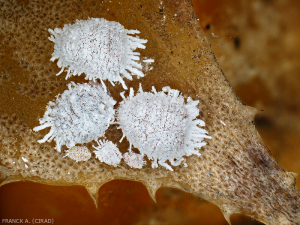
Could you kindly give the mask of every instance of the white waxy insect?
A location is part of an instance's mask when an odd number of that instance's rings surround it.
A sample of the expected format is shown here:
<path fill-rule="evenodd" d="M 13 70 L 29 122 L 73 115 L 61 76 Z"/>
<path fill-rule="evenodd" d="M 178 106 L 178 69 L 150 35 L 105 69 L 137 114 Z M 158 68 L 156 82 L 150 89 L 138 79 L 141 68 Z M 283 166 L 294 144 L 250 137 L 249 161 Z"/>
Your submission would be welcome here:
<path fill-rule="evenodd" d="M 68 156 L 70 158 L 76 161 L 76 162 L 85 161 L 89 160 L 91 157 L 91 153 L 87 147 L 83 146 L 75 146 L 71 148 L 70 149 L 65 151 L 66 153 L 66 155 L 64 157 Z"/>
<path fill-rule="evenodd" d="M 115 100 L 104 91 L 101 85 L 93 83 L 77 84 L 73 82 L 68 84 L 68 89 L 62 94 L 57 95 L 55 102 L 50 101 L 47 106 L 44 116 L 39 120 L 41 125 L 33 129 L 35 132 L 51 126 L 50 132 L 42 139 L 37 142 L 42 143 L 46 141 L 50 142 L 54 139 L 56 142 L 56 148 L 60 153 L 62 145 L 66 145 L 69 149 L 79 143 L 86 143 L 104 136 L 106 130 L 114 120 L 115 111 L 113 108 L 116 102 Z"/>
<path fill-rule="evenodd" d="M 130 167 L 137 168 L 141 169 L 146 162 L 143 159 L 143 155 L 135 153 L 131 151 L 132 152 L 127 152 L 123 154 L 123 158 L 126 164 L 130 166 Z"/>
<path fill-rule="evenodd" d="M 141 39 L 137 36 L 131 36 L 140 33 L 138 30 L 127 30 L 120 23 L 106 20 L 102 18 L 91 18 L 87 20 L 78 20 L 73 24 L 67 24 L 62 28 L 48 29 L 52 35 L 48 38 L 55 43 L 54 50 L 51 61 L 58 59 L 57 66 L 62 69 L 57 75 L 62 73 L 66 68 L 67 72 L 66 79 L 73 75 L 78 75 L 85 73 L 87 80 L 93 80 L 100 79 L 101 83 L 105 87 L 103 80 L 109 80 L 114 86 L 114 82 L 120 82 L 125 89 L 127 88 L 123 80 L 124 77 L 132 81 L 132 74 L 138 77 L 143 77 L 142 66 L 138 61 L 140 60 L 139 53 L 134 51 L 138 48 L 144 49 L 147 40 Z"/>
<path fill-rule="evenodd" d="M 180 95 L 178 90 L 175 90 L 168 87 L 164 87 L 162 92 L 158 92 L 152 86 L 152 93 L 143 91 L 140 84 L 139 92 L 134 97 L 134 90 L 130 88 L 129 97 L 125 98 L 124 93 L 120 93 L 123 99 L 117 110 L 117 120 L 123 132 L 123 136 L 121 140 L 126 137 L 130 144 L 129 152 L 131 152 L 132 145 L 138 149 L 143 157 L 145 154 L 152 162 L 152 167 L 156 168 L 158 164 L 170 170 L 174 170 L 167 162 L 176 167 L 186 160 L 183 156 L 189 156 L 193 154 L 200 156 L 199 149 L 206 144 L 203 140 L 211 137 L 207 135 L 207 131 L 199 127 L 205 125 L 204 121 L 195 118 L 199 115 L 199 110 L 196 106 L 198 105 L 198 101 L 193 101 L 190 97 L 186 100 Z"/>
<path fill-rule="evenodd" d="M 119 164 L 122 158 L 122 155 L 118 148 L 113 142 L 109 141 L 103 141 L 103 143 L 100 139 L 98 142 L 97 140 L 98 146 L 93 146 L 96 150 L 94 152 L 99 161 L 103 162 L 109 165 L 116 166 Z"/>

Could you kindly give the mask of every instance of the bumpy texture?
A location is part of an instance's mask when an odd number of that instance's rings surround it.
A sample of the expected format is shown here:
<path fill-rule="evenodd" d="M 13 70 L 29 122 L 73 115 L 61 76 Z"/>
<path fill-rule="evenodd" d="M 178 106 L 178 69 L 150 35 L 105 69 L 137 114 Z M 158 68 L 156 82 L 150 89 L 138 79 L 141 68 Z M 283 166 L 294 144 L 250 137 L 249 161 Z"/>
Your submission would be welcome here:
<path fill-rule="evenodd" d="M 130 143 L 129 152 L 132 144 L 141 152 L 142 156 L 146 155 L 152 162 L 152 168 L 157 168 L 158 164 L 172 171 L 172 167 L 166 161 L 168 160 L 174 167 L 179 165 L 186 159 L 182 156 L 189 156 L 193 154 L 200 156 L 199 149 L 206 144 L 203 138 L 211 138 L 204 129 L 199 126 L 205 126 L 205 121 L 196 118 L 199 114 L 199 109 L 196 107 L 199 101 L 194 101 L 189 97 L 186 103 L 178 90 L 173 90 L 168 87 L 164 87 L 162 92 L 157 92 L 152 85 L 152 93 L 147 92 L 143 92 L 141 84 L 140 84 L 138 93 L 134 97 L 134 91 L 130 87 L 130 94 L 128 98 L 124 98 L 124 93 L 121 93 L 123 99 L 117 111 L 117 119 L 123 134 L 121 141 L 125 135 Z"/>
<path fill-rule="evenodd" d="M 64 25 L 63 29 L 56 28 L 53 30 L 49 28 L 49 32 L 53 35 L 48 39 L 55 43 L 54 50 L 51 61 L 58 59 L 57 66 L 63 69 L 56 75 L 61 73 L 67 68 L 67 74 L 66 79 L 73 75 L 79 75 L 85 72 L 87 80 L 94 80 L 99 79 L 105 88 L 105 86 L 102 80 L 109 80 L 114 86 L 113 82 L 119 82 L 127 89 L 123 79 L 125 77 L 130 80 L 132 80 L 131 74 L 135 75 L 139 78 L 145 76 L 141 70 L 143 66 L 138 62 L 139 58 L 139 53 L 133 51 L 137 48 L 144 49 L 147 41 L 138 37 L 129 36 L 140 33 L 138 30 L 127 30 L 119 22 L 109 21 L 103 18 L 92 18 L 87 20 L 77 20 L 75 24 Z"/>
<path fill-rule="evenodd" d="M 75 146 L 71 148 L 70 149 L 65 151 L 66 153 L 67 154 L 63 157 L 67 157 L 66 156 L 76 161 L 76 162 L 85 161 L 89 160 L 91 157 L 91 153 L 87 147 L 83 146 Z"/>
<path fill-rule="evenodd" d="M 100 162 L 103 162 L 109 165 L 116 166 L 119 164 L 122 158 L 122 154 L 121 153 L 115 144 L 110 141 L 103 141 L 103 143 L 100 139 L 98 142 L 97 140 L 98 146 L 92 146 L 97 150 L 93 152 L 95 153 L 97 160 L 98 158 Z"/>
<path fill-rule="evenodd" d="M 283 168 L 300 174 L 300 142 L 295 140 L 300 140 L 300 78 L 299 74 L 300 66 L 299 62 L 300 54 L 300 1 L 284 1 L 278 0 L 270 1 L 237 1 L 233 0 L 227 1 L 220 1 L 216 4 L 209 0 L 196 1 L 200 4 L 194 9 L 199 9 L 200 24 L 205 32 L 212 32 L 218 36 L 212 43 L 212 49 L 224 73 L 235 91 L 245 104 L 265 110 L 256 116 L 256 126 L 260 134 L 272 152 L 276 160 Z M 204 28 L 210 23 L 209 29 Z M 300 181 L 300 177 L 296 178 Z"/>
<path fill-rule="evenodd" d="M 116 102 L 104 91 L 100 85 L 91 83 L 89 84 L 76 84 L 72 81 L 68 86 L 69 90 L 67 90 L 62 94 L 57 96 L 56 102 L 49 101 L 44 117 L 40 121 L 40 126 L 34 128 L 34 131 L 38 131 L 48 127 L 52 127 L 50 131 L 43 139 L 39 140 L 39 143 L 43 143 L 46 141 L 50 142 L 54 139 L 56 142 L 56 148 L 60 153 L 62 145 L 66 145 L 69 149 L 79 143 L 86 143 L 103 136 L 107 128 L 114 119 L 114 111 L 113 107 Z"/>
<path fill-rule="evenodd" d="M 285 171 L 278 165 L 261 139 L 254 126 L 253 119 L 257 110 L 243 104 L 230 87 L 219 66 L 211 50 L 208 38 L 201 29 L 190 0 L 177 1 L 167 0 L 160 3 L 145 0 L 103 1 L 86 0 L 82 1 L 34 1 L 0 0 L 0 40 L 0 62 L 2 73 L 10 79 L 2 79 L 0 109 L 0 177 L 3 185 L 16 181 L 25 180 L 54 185 L 84 185 L 97 205 L 99 187 L 112 179 L 125 179 L 143 182 L 153 199 L 157 189 L 163 186 L 177 188 L 209 201 L 220 207 L 227 221 L 233 213 L 241 213 L 268 224 L 297 224 L 300 220 L 300 203 L 299 192 L 295 185 L 295 174 Z M 66 80 L 56 74 L 59 70 L 56 65 L 49 60 L 53 51 L 54 44 L 48 40 L 48 28 L 62 27 L 66 24 L 74 23 L 76 19 L 86 20 L 90 17 L 101 17 L 119 22 L 128 28 L 141 30 L 141 38 L 148 38 L 147 48 L 140 51 L 142 59 L 149 57 L 156 59 L 153 68 L 142 80 L 144 91 L 150 91 L 153 85 L 159 90 L 166 85 L 181 91 L 183 95 L 199 101 L 200 118 L 206 123 L 206 129 L 212 138 L 206 140 L 207 144 L 198 151 L 202 156 L 192 155 L 186 158 L 187 167 L 178 166 L 173 172 L 162 167 L 152 169 L 149 162 L 140 169 L 131 168 L 122 161 L 118 167 L 110 166 L 96 159 L 94 153 L 87 162 L 76 162 L 68 157 L 62 158 L 62 154 L 55 149 L 52 143 L 37 143 L 44 136 L 39 132 L 33 132 L 32 128 L 39 124 L 38 118 L 44 113 L 46 104 L 66 89 Z M 122 136 L 122 132 L 113 125 L 106 132 L 107 139 L 116 144 Z M 119 94 L 123 89 L 117 85 L 113 88 L 106 86 L 112 97 L 118 101 L 122 100 Z M 125 140 L 118 144 L 121 153 L 125 153 L 130 145 Z M 128 81 L 128 85 L 138 91 L 137 81 Z M 84 144 L 91 151 L 96 142 Z M 71 77 L 78 82 L 83 82 L 82 77 Z M 2 208 L 7 208 L 7 202 L 1 201 Z M 59 216 L 53 219 L 59 221 Z M 199 221 L 190 224 L 203 222 Z"/>

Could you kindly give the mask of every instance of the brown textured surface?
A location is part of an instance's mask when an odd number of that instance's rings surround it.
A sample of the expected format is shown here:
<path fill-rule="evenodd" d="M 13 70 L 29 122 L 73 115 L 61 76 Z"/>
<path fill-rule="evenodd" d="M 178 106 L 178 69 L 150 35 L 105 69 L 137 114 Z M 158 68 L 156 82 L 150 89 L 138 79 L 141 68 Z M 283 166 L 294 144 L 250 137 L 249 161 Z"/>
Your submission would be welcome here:
<path fill-rule="evenodd" d="M 257 128 L 276 160 L 285 169 L 300 174 L 300 157 L 299 153 L 300 141 L 300 98 L 299 62 L 300 58 L 300 9 L 298 1 L 282 1 L 278 0 L 266 1 L 219 1 L 195 0 L 196 9 L 200 18 L 200 25 L 206 33 L 212 33 L 217 36 L 212 39 L 212 47 L 219 64 L 235 91 L 245 104 L 265 110 L 256 116 L 255 122 Z"/>
<path fill-rule="evenodd" d="M 242 213 L 269 224 L 295 224 L 299 219 L 299 193 L 295 186 L 293 174 L 285 172 L 274 160 L 253 126 L 253 118 L 257 110 L 243 105 L 236 96 L 223 75 L 211 51 L 209 42 L 199 26 L 190 1 L 180 2 L 169 1 L 163 2 L 131 1 L 117 2 L 84 1 L 67 2 L 2 1 L 1 6 L 1 79 L 1 111 L 0 132 L 1 143 L 0 168 L 1 176 L 4 180 L 2 184 L 20 180 L 27 180 L 49 184 L 70 185 L 84 185 L 89 191 L 92 197 L 97 200 L 98 188 L 110 180 L 119 178 L 140 181 L 146 185 L 151 196 L 154 197 L 157 189 L 162 186 L 178 188 L 218 205 L 228 221 L 232 213 Z M 119 22 L 129 29 L 137 29 L 141 31 L 140 37 L 148 39 L 147 47 L 140 55 L 155 59 L 154 67 L 145 78 L 126 83 L 136 90 L 139 82 L 143 83 L 144 90 L 148 92 L 153 84 L 159 90 L 166 85 L 180 90 L 183 94 L 199 100 L 200 116 L 206 123 L 206 129 L 213 138 L 200 151 L 202 155 L 188 157 L 186 168 L 176 167 L 173 173 L 162 168 L 151 169 L 149 163 L 143 170 L 131 169 L 123 163 L 117 168 L 110 167 L 97 161 L 94 156 L 87 162 L 75 163 L 53 149 L 54 143 L 37 144 L 37 140 L 47 132 L 34 133 L 31 129 L 38 124 L 38 118 L 42 116 L 47 102 L 66 89 L 66 82 L 63 76 L 56 77 L 55 73 L 59 71 L 55 64 L 49 61 L 53 46 L 47 39 L 48 35 L 47 28 L 61 27 L 78 19 L 86 19 L 90 17 L 101 17 Z M 113 125 L 107 133 L 109 139 L 116 142 L 122 135 Z M 113 88 L 108 85 L 114 98 L 119 101 L 120 84 Z M 122 152 L 128 147 L 128 143 L 122 142 L 119 146 Z M 83 82 L 82 75 L 69 80 Z M 29 159 L 27 169 L 21 157 Z"/>

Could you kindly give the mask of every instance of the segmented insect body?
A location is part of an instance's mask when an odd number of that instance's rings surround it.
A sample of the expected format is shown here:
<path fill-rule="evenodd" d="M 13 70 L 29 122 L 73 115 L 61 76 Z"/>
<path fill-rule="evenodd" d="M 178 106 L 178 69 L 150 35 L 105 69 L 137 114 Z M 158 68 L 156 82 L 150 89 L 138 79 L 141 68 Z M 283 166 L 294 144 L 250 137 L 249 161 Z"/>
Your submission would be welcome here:
<path fill-rule="evenodd" d="M 83 146 L 75 146 L 71 148 L 70 149 L 65 151 L 66 153 L 67 154 L 63 157 L 67 157 L 66 156 L 76 161 L 76 162 L 85 161 L 89 160 L 91 157 L 91 153 L 88 149 L 87 147 Z"/>
<path fill-rule="evenodd" d="M 48 38 L 55 43 L 54 50 L 51 61 L 58 59 L 57 66 L 62 69 L 57 75 L 61 74 L 65 69 L 67 73 L 66 79 L 73 75 L 78 75 L 85 73 L 87 80 L 93 80 L 100 79 L 101 83 L 105 87 L 103 80 L 109 80 L 114 86 L 114 82 L 120 82 L 126 90 L 127 88 L 123 80 L 124 77 L 132 81 L 132 74 L 138 77 L 143 77 L 142 66 L 139 62 L 139 57 L 140 53 L 134 51 L 138 48 L 144 49 L 147 40 L 132 35 L 140 33 L 138 30 L 127 30 L 120 23 L 107 20 L 103 18 L 91 18 L 87 20 L 78 20 L 73 24 L 67 24 L 62 28 L 48 29 L 52 35 Z"/>
<path fill-rule="evenodd" d="M 62 145 L 66 145 L 69 149 L 79 143 L 86 143 L 97 139 L 105 134 L 105 131 L 114 120 L 115 111 L 113 108 L 116 102 L 115 100 L 104 91 L 101 85 L 93 83 L 76 84 L 72 82 L 68 84 L 68 88 L 64 93 L 57 96 L 55 102 L 50 101 L 47 106 L 46 111 L 40 121 L 40 126 L 34 128 L 34 131 L 38 131 L 46 128 L 51 127 L 50 131 L 43 139 L 39 140 L 39 143 L 43 143 L 46 141 L 50 142 L 54 139 L 56 142 L 56 148 L 60 153 Z"/>
<path fill-rule="evenodd" d="M 122 154 L 114 143 L 110 141 L 103 141 L 103 143 L 100 139 L 100 141 L 97 141 L 98 145 L 99 146 L 93 146 L 96 150 L 94 152 L 96 156 L 100 161 L 105 163 L 109 165 L 116 166 L 119 164 L 122 158 Z"/>
<path fill-rule="evenodd" d="M 186 160 L 183 156 L 189 156 L 193 154 L 200 155 L 199 149 L 206 144 L 203 138 L 212 138 L 207 135 L 207 131 L 199 126 L 205 126 L 204 121 L 196 118 L 199 114 L 199 109 L 196 107 L 199 101 L 193 101 L 190 97 L 186 100 L 180 95 L 178 91 L 165 86 L 162 92 L 158 92 L 152 86 L 152 93 L 143 91 L 140 84 L 139 92 L 134 97 L 134 92 L 131 87 L 129 97 L 125 98 L 123 93 L 121 93 L 123 100 L 117 110 L 117 119 L 123 132 L 122 140 L 125 136 L 130 143 L 129 153 L 132 145 L 138 149 L 143 157 L 145 154 L 152 162 L 152 167 L 155 168 L 159 165 L 163 166 L 170 170 L 174 170 L 167 162 L 168 160 L 172 166 L 177 166 Z"/>

